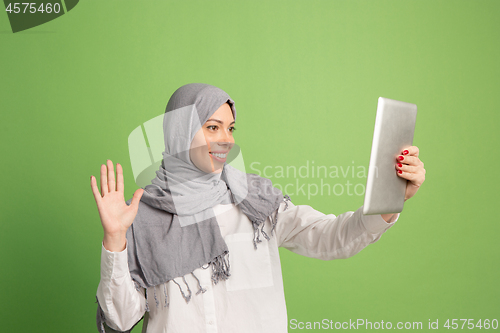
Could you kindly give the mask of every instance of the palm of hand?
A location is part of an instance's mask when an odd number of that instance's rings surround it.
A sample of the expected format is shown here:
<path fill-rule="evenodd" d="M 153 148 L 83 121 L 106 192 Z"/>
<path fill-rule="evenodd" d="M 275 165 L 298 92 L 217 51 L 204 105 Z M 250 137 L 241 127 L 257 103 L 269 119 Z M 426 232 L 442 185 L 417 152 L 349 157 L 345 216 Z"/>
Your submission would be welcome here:
<path fill-rule="evenodd" d="M 415 185 L 413 182 L 409 181 L 408 182 L 406 188 L 405 196 L 405 200 L 406 200 L 414 196 L 420 187 L 420 186 Z"/>
<path fill-rule="evenodd" d="M 132 223 L 136 214 L 125 202 L 123 193 L 118 191 L 114 191 L 106 194 L 98 205 L 99 213 L 105 233 L 112 233 L 125 232 Z"/>
<path fill-rule="evenodd" d="M 98 189 L 95 178 L 91 176 L 91 185 L 105 235 L 121 234 L 125 234 L 132 223 L 137 213 L 139 201 L 144 189 L 138 189 L 134 194 L 131 204 L 127 205 L 124 199 L 124 192 L 123 171 L 121 165 L 117 163 L 117 180 L 115 189 L 115 181 L 113 165 L 112 161 L 108 160 L 107 166 L 101 165 L 101 194 Z"/>

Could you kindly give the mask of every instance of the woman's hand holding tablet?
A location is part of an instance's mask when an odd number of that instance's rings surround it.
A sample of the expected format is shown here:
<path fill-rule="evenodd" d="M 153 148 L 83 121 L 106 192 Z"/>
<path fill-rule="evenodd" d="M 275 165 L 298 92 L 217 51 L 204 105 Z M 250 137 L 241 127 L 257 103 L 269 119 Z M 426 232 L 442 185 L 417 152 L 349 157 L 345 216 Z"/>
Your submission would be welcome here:
<path fill-rule="evenodd" d="M 426 170 L 424 168 L 424 163 L 418 158 L 419 152 L 418 147 L 414 146 L 410 146 L 402 151 L 400 155 L 397 157 L 397 161 L 396 166 L 398 176 L 407 180 L 408 180 L 405 193 L 405 201 L 414 196 L 424 181 L 425 177 Z"/>

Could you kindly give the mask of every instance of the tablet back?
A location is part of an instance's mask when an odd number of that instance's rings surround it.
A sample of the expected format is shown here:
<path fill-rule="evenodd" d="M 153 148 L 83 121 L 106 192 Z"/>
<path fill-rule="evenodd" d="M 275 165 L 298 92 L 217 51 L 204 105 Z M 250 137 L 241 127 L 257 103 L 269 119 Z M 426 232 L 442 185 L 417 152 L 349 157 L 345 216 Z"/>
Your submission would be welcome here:
<path fill-rule="evenodd" d="M 363 213 L 367 215 L 374 214 L 399 213 L 403 210 L 405 193 L 407 181 L 397 176 L 397 171 L 395 167 L 397 156 L 401 154 L 402 149 L 412 145 L 413 141 L 417 110 L 417 105 L 381 97 L 379 97 L 378 102 L 372 146 L 364 200 Z"/>

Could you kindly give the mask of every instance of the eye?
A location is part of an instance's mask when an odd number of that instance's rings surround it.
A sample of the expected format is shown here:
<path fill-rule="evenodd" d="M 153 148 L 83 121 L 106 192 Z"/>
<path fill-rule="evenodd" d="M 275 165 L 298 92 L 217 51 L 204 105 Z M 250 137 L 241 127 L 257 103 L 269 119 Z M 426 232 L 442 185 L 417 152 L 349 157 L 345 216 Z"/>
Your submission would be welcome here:
<path fill-rule="evenodd" d="M 232 133 L 237 129 L 233 126 L 231 126 L 229 129 L 230 132 Z"/>
<path fill-rule="evenodd" d="M 211 125 L 207 126 L 208 129 L 213 130 L 214 130 L 214 131 L 218 129 L 217 125 Z"/>

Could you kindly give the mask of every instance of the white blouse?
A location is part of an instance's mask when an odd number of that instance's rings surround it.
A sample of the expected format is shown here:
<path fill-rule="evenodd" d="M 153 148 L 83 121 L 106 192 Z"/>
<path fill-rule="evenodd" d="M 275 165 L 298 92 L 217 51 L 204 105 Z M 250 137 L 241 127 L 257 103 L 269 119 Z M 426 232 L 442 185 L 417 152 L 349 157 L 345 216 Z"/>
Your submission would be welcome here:
<path fill-rule="evenodd" d="M 102 246 L 101 263 L 101 277 L 97 292 L 97 297 L 105 316 L 107 325 L 116 330 L 123 331 L 128 330 L 144 316 L 144 325 L 147 333 L 180 333 L 191 332 L 222 333 L 232 332 L 245 333 L 287 333 L 287 315 L 278 247 L 283 247 L 304 256 L 326 260 L 350 257 L 380 238 L 383 233 L 397 221 L 399 214 L 395 214 L 389 224 L 379 215 L 362 215 L 362 208 L 336 216 L 332 214 L 326 215 L 306 205 L 293 205 L 290 201 L 286 210 L 284 201 L 280 206 L 277 225 L 269 241 L 260 235 L 261 242 L 254 248 L 252 223 L 235 204 L 214 206 L 221 233 L 229 249 L 230 278 L 213 286 L 211 279 L 212 268 L 198 268 L 193 272 L 206 292 L 195 294 L 199 289 L 198 281 L 190 273 L 184 277 L 187 284 L 180 277 L 166 284 L 147 289 L 147 301 L 150 312 L 145 314 L 146 306 L 145 289 L 137 290 L 130 276 L 127 258 L 127 249 L 121 252 L 110 252 Z M 180 287 L 187 296 L 189 287 L 193 295 L 187 304 L 180 291 Z M 271 222 L 268 217 L 263 230 L 270 236 Z M 166 293 L 169 306 L 164 306 Z"/>

